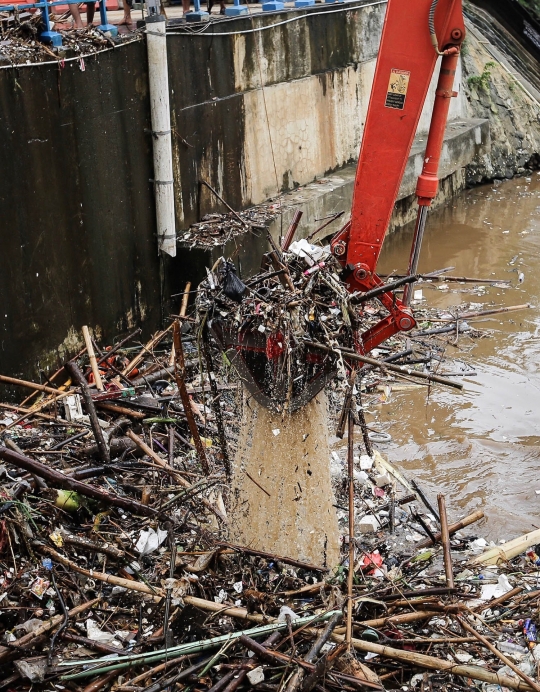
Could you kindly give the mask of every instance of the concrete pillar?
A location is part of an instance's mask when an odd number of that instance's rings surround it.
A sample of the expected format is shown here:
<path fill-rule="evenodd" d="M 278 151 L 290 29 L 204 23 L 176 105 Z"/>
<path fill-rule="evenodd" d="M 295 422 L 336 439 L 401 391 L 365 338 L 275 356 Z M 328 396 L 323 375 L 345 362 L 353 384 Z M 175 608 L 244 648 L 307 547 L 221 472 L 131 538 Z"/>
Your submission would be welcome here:
<path fill-rule="evenodd" d="M 176 256 L 176 240 L 171 128 L 166 40 L 166 18 L 161 15 L 153 15 L 146 18 L 146 26 L 152 131 L 157 232 L 159 250 L 171 256 Z"/>

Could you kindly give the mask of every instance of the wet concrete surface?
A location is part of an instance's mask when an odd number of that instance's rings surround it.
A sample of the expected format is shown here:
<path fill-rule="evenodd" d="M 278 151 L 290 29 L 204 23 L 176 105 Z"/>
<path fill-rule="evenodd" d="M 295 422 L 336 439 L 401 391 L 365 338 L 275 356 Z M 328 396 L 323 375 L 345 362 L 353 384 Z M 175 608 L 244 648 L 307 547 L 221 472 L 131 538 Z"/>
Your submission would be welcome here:
<path fill-rule="evenodd" d="M 237 542 L 280 555 L 285 555 L 313 564 L 333 567 L 339 562 L 339 535 L 330 475 L 327 425 L 328 411 L 325 394 L 320 394 L 297 413 L 280 415 L 263 408 L 250 398 L 245 401 L 240 437 L 234 464 L 233 490 L 229 510 L 231 521 L 231 537 Z"/>
<path fill-rule="evenodd" d="M 484 510 L 488 519 L 476 528 L 477 533 L 495 540 L 511 537 L 540 526 L 540 428 L 538 419 L 540 400 L 540 276 L 537 268 L 540 251 L 540 173 L 495 185 L 483 186 L 463 193 L 444 208 L 433 212 L 429 219 L 419 269 L 425 272 L 455 265 L 452 275 L 512 280 L 512 287 L 507 290 L 483 284 L 481 288 L 466 284 L 448 284 L 448 289 L 439 289 L 440 284 L 422 284 L 426 305 L 444 308 L 466 302 L 478 303 L 478 309 L 531 303 L 532 309 L 469 321 L 475 328 L 492 331 L 491 338 L 473 340 L 461 335 L 457 346 L 448 346 L 448 356 L 461 359 L 477 372 L 477 376 L 464 379 L 464 391 L 460 393 L 440 387 L 433 388 L 428 397 L 425 389 L 392 393 L 387 402 L 369 406 L 368 426 L 391 433 L 393 442 L 378 447 L 411 478 L 416 478 L 434 501 L 438 491 L 445 494 L 452 519 L 478 509 Z M 412 234 L 411 227 L 388 238 L 380 260 L 379 273 L 403 272 L 407 263 Z M 518 284 L 518 272 L 524 272 L 524 283 Z"/>

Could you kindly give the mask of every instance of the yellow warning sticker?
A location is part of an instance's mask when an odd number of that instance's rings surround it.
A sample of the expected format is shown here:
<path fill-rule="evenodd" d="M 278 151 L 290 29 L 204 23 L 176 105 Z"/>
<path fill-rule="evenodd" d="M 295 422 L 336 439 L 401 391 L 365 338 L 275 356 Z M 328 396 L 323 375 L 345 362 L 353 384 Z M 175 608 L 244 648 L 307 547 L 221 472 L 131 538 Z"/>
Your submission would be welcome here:
<path fill-rule="evenodd" d="M 405 100 L 409 84 L 410 72 L 393 68 L 391 70 L 385 103 L 385 107 L 397 109 L 404 109 Z"/>

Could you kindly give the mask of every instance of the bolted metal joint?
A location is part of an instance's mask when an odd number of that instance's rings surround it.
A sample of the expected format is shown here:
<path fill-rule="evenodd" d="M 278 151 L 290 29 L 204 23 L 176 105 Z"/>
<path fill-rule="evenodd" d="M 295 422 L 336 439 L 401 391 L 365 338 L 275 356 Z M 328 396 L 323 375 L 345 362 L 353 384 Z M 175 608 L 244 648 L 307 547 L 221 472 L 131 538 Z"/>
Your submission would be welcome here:
<path fill-rule="evenodd" d="M 358 281 L 362 281 L 372 274 L 371 273 L 370 268 L 364 264 L 360 263 L 355 266 L 354 274 L 354 278 Z"/>

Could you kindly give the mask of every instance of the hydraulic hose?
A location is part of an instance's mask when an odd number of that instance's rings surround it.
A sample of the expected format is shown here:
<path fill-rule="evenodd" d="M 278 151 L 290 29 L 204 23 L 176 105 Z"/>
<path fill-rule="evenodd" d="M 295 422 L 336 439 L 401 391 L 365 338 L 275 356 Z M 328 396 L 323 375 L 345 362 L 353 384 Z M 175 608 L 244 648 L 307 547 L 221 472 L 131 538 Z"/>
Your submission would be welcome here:
<path fill-rule="evenodd" d="M 439 0 L 432 0 L 431 6 L 430 6 L 428 22 L 431 41 L 438 56 L 445 54 L 439 50 L 438 39 L 436 33 L 434 19 L 435 13 Z"/>

